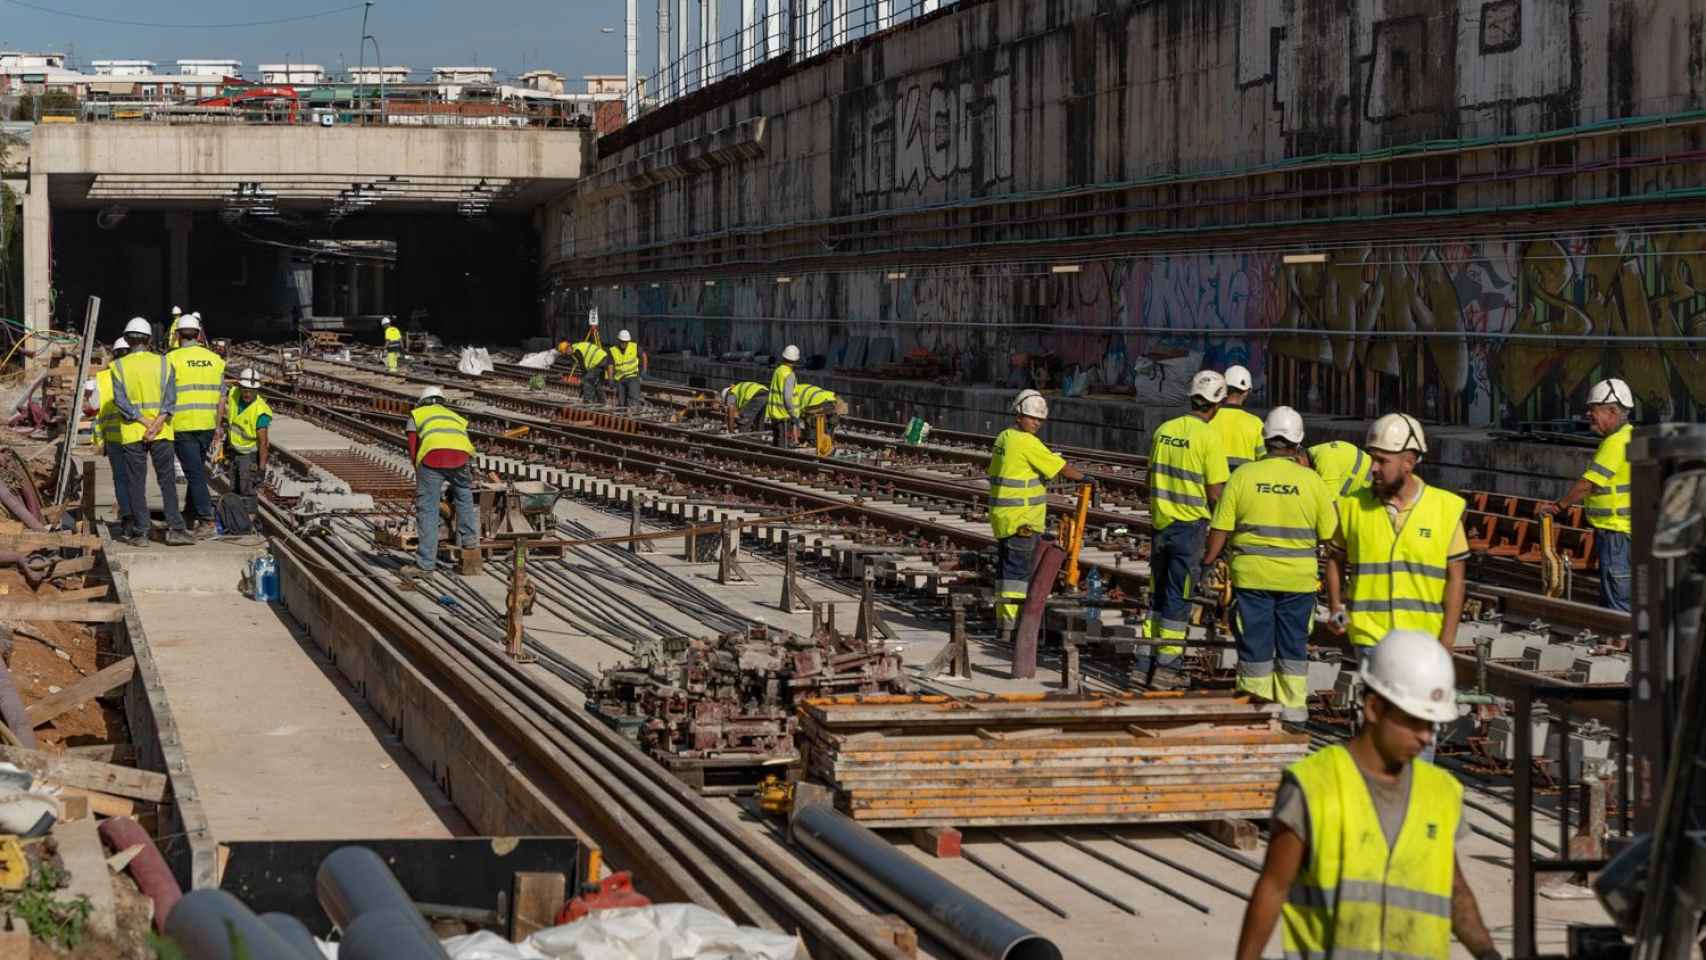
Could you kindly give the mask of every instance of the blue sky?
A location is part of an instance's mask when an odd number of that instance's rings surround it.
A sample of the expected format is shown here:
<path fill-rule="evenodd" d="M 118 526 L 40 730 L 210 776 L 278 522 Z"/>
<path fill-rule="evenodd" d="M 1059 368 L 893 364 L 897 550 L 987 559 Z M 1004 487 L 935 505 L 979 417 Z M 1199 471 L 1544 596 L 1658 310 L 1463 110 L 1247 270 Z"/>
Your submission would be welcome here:
<path fill-rule="evenodd" d="M 247 0 L 175 0 L 169 3 L 139 4 L 125 0 L 0 0 L 0 49 L 69 52 L 83 65 L 94 59 L 144 59 L 157 61 L 164 71 L 176 59 L 238 58 L 251 77 L 256 64 L 283 61 L 318 63 L 330 69 L 356 62 L 362 12 L 358 2 L 354 8 L 311 20 L 231 29 L 142 27 L 95 22 L 47 12 L 43 8 L 95 17 L 163 24 L 232 24 L 287 17 L 347 6 L 350 0 L 302 0 L 296 3 L 260 3 Z M 590 73 L 620 73 L 624 71 L 623 24 L 626 0 L 461 0 L 378 0 L 371 10 L 368 31 L 375 36 L 388 64 L 405 64 L 422 73 L 437 65 L 479 64 L 496 67 L 501 77 L 544 66 L 574 78 Z M 656 56 L 656 0 L 639 0 L 639 72 L 643 77 L 654 72 Z M 738 13 L 724 6 L 724 32 L 731 30 Z M 367 62 L 373 61 L 372 44 L 367 45 Z"/>

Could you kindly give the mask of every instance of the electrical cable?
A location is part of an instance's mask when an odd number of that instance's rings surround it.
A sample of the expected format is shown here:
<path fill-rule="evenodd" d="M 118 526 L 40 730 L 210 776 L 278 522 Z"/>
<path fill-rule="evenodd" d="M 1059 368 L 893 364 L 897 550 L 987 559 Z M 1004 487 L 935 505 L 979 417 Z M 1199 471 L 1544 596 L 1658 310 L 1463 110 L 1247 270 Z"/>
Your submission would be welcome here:
<path fill-rule="evenodd" d="M 236 29 L 275 25 L 321 18 L 362 8 L 361 3 L 351 4 L 328 10 L 313 13 L 243 22 L 223 23 L 165 23 L 136 21 L 78 13 L 20 0 L 0 0 L 6 3 L 40 12 L 84 21 L 107 24 L 160 29 Z"/>

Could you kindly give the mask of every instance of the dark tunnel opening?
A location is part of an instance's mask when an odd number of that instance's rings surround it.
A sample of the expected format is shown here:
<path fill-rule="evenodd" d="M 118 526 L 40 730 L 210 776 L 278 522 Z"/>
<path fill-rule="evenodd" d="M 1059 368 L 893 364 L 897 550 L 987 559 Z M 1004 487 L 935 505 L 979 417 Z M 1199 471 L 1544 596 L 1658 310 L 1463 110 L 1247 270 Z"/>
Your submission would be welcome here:
<path fill-rule="evenodd" d="M 276 342 L 298 339 L 306 330 L 342 330 L 361 340 L 376 335 L 380 316 L 393 315 L 407 330 L 434 333 L 447 343 L 515 342 L 534 332 L 538 240 L 527 215 L 492 213 L 471 219 L 451 212 L 367 215 L 340 220 L 231 217 L 214 210 L 132 209 L 121 214 L 109 209 L 55 210 L 52 221 L 54 326 L 73 330 L 81 324 L 88 295 L 102 298 L 98 335 L 105 343 L 117 338 L 131 316 L 164 322 L 173 306 L 201 313 L 208 337 Z"/>

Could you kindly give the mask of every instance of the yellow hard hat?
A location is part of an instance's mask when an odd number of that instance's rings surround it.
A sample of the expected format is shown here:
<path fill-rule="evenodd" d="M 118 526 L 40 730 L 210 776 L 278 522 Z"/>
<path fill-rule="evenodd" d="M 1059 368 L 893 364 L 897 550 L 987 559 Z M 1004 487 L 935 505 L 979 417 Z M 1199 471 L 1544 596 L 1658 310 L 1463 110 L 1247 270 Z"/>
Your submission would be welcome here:
<path fill-rule="evenodd" d="M 562 341 L 557 344 L 556 349 L 558 353 L 567 353 L 570 345 L 567 341 Z"/>

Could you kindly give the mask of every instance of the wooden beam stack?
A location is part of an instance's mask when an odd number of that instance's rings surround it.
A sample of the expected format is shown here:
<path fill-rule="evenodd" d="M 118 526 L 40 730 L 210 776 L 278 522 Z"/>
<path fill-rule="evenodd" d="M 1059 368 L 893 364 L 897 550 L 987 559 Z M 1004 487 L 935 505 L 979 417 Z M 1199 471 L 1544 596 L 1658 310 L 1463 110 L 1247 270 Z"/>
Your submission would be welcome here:
<path fill-rule="evenodd" d="M 1151 693 L 1147 694 L 1011 694 L 956 698 L 936 695 L 814 698 L 803 703 L 800 736 L 807 777 L 835 788 L 838 806 L 851 817 L 872 827 L 943 825 L 972 826 L 1161 822 L 1267 817 L 1282 769 L 1308 753 L 1308 736 L 1281 730 L 1278 706 L 1224 694 Z"/>

